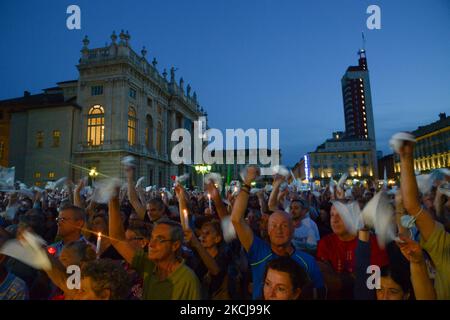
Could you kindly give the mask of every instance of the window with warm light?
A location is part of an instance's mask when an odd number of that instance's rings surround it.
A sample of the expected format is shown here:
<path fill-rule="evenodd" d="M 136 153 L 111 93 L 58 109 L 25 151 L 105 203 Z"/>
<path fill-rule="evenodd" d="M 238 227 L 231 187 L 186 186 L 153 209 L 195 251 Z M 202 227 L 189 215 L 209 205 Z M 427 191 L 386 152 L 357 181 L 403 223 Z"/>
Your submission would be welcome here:
<path fill-rule="evenodd" d="M 41 173 L 39 172 L 35 172 L 34 175 L 35 178 L 40 178 L 41 177 Z"/>
<path fill-rule="evenodd" d="M 42 131 L 38 131 L 36 135 L 36 144 L 37 148 L 41 148 L 43 147 L 44 137 L 44 133 Z"/>
<path fill-rule="evenodd" d="M 136 131 L 137 123 L 136 112 L 134 108 L 130 106 L 128 112 L 128 142 L 130 146 L 132 146 L 136 144 Z"/>
<path fill-rule="evenodd" d="M 55 178 L 55 173 L 53 172 L 49 172 L 48 174 L 48 178 L 53 179 Z"/>
<path fill-rule="evenodd" d="M 61 133 L 59 130 L 54 130 L 52 135 L 53 137 L 53 147 L 59 147 L 60 143 L 60 139 Z"/>
<path fill-rule="evenodd" d="M 88 146 L 98 146 L 103 144 L 104 138 L 104 108 L 100 105 L 96 105 L 91 107 L 88 113 L 88 117 L 87 130 L 88 128 L 87 136 Z"/>

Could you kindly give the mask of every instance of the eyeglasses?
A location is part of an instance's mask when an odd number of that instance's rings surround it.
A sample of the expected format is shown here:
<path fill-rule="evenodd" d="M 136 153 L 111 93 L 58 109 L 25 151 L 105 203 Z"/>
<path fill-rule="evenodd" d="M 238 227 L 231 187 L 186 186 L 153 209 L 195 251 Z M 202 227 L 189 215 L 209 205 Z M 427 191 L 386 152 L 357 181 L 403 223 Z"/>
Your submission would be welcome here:
<path fill-rule="evenodd" d="M 55 220 L 57 223 L 66 221 L 67 220 L 71 220 L 71 218 L 62 217 L 58 217 L 56 218 L 55 219 Z"/>
<path fill-rule="evenodd" d="M 166 239 L 159 237 L 155 237 L 157 238 L 151 238 L 149 242 L 152 243 L 156 241 L 157 242 L 160 244 L 164 243 L 165 242 L 172 242 L 172 240 L 170 239 Z"/>

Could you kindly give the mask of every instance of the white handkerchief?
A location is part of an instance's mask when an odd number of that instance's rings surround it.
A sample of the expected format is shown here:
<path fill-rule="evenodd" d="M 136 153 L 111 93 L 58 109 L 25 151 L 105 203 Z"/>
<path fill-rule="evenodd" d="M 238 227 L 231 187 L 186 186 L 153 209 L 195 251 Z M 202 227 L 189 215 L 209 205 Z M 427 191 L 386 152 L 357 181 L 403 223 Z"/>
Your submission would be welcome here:
<path fill-rule="evenodd" d="M 20 241 L 16 239 L 8 240 L 0 249 L 0 253 L 14 258 L 36 269 L 43 270 L 51 270 L 51 264 L 49 260 L 46 252 L 42 245 L 45 245 L 45 241 L 36 235 L 27 231 L 23 233 L 24 240 Z"/>
<path fill-rule="evenodd" d="M 357 234 L 357 231 L 361 229 L 363 225 L 361 215 L 361 211 L 358 202 L 355 201 L 345 204 L 339 201 L 332 201 L 332 203 L 335 207 L 339 213 L 341 218 L 349 233 L 353 234 Z"/>
<path fill-rule="evenodd" d="M 235 239 L 236 239 L 236 233 L 233 225 L 231 221 L 231 216 L 229 215 L 221 219 L 221 223 L 224 239 L 226 242 L 230 242 Z"/>
<path fill-rule="evenodd" d="M 400 132 L 395 134 L 391 137 L 391 138 L 389 142 L 390 147 L 397 153 L 399 153 L 399 151 L 404 141 L 407 141 L 416 142 L 416 141 L 415 137 L 411 134 L 406 132 Z"/>

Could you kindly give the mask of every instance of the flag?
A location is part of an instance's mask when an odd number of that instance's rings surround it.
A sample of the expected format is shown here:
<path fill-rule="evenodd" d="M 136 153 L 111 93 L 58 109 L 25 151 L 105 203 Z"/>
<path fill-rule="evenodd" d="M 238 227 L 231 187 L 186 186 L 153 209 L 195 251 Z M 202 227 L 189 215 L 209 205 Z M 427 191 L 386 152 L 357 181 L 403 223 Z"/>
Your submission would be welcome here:
<path fill-rule="evenodd" d="M 1 167 L 0 165 L 0 187 L 3 191 L 16 189 L 14 188 L 15 174 L 15 167 L 8 168 L 6 167 Z"/>

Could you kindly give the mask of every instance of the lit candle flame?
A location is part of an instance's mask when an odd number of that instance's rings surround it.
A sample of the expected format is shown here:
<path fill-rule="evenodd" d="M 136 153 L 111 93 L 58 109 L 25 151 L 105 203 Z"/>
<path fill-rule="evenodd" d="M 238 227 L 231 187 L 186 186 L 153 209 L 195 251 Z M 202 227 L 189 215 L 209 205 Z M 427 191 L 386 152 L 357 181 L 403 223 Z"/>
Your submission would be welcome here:
<path fill-rule="evenodd" d="M 98 232 L 98 234 L 96 246 L 96 255 L 99 256 L 101 244 L 101 234 L 102 236 L 101 232 Z"/>
<path fill-rule="evenodd" d="M 188 229 L 188 213 L 186 209 L 183 209 L 184 223 L 185 229 Z"/>

